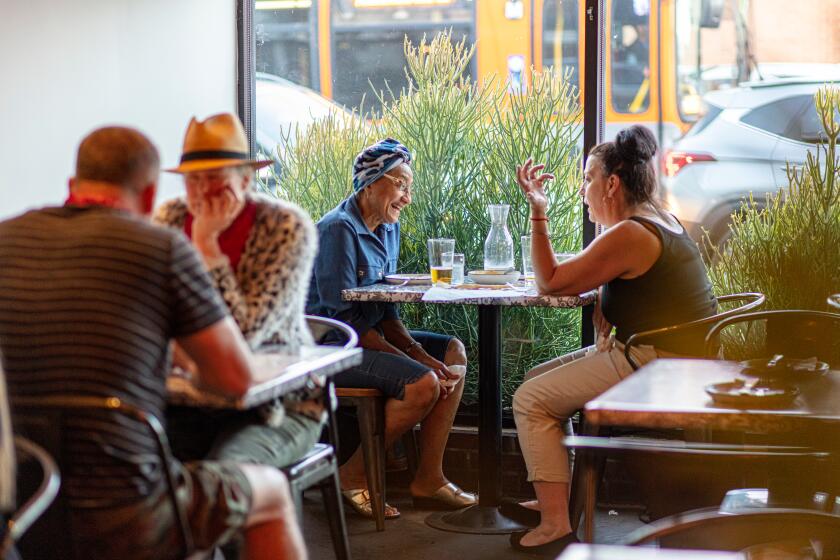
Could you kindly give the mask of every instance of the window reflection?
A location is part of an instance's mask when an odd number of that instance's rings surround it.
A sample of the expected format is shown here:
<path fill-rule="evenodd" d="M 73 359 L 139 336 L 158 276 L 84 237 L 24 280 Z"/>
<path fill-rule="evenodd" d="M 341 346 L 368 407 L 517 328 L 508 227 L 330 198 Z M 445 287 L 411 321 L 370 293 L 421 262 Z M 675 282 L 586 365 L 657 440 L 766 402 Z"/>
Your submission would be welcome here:
<path fill-rule="evenodd" d="M 569 83 L 575 86 L 579 86 L 579 45 L 582 39 L 579 31 L 578 0 L 545 0 L 543 7 L 543 36 L 542 63 L 544 68 L 553 67 L 563 74 L 567 71 L 571 72 Z"/>
<path fill-rule="evenodd" d="M 348 107 L 359 107 L 364 99 L 366 109 L 379 109 L 374 92 L 387 92 L 389 88 L 396 95 L 407 85 L 403 47 L 406 36 L 416 46 L 424 36 L 430 41 L 436 33 L 452 28 L 453 41 L 470 40 L 473 26 L 472 3 L 464 0 L 402 2 L 396 7 L 394 2 L 363 0 L 333 0 L 332 7 L 332 73 L 333 99 Z"/>
<path fill-rule="evenodd" d="M 317 45 L 313 28 L 313 3 L 307 0 L 290 2 L 260 1 L 255 2 L 255 11 L 256 71 L 281 77 L 298 84 L 317 89 Z"/>
<path fill-rule="evenodd" d="M 610 44 L 611 52 L 611 91 L 613 107 L 619 113 L 640 113 L 648 108 L 650 96 L 650 6 L 648 0 L 626 0 L 612 3 Z"/>

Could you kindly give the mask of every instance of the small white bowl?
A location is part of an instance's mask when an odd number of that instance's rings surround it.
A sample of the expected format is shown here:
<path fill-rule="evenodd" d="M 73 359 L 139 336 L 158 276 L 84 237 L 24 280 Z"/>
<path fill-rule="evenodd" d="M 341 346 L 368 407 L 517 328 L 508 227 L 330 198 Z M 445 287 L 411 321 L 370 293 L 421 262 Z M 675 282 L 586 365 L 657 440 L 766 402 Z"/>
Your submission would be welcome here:
<path fill-rule="evenodd" d="M 495 271 L 477 270 L 468 272 L 468 277 L 477 284 L 488 285 L 502 285 L 510 283 L 515 283 L 520 278 L 520 272 L 517 270 L 507 272 L 503 271 Z"/>

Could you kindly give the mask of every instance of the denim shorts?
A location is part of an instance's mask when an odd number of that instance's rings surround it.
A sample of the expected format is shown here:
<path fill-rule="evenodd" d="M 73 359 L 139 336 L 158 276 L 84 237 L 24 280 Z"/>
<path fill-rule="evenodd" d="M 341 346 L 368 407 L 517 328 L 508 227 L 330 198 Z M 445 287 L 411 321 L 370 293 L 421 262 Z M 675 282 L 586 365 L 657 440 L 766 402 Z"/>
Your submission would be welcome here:
<path fill-rule="evenodd" d="M 409 358 L 385 352 L 364 349 L 362 363 L 358 366 L 337 374 L 334 378 L 336 386 L 346 388 L 371 388 L 380 390 L 388 398 L 404 399 L 405 385 L 414 383 L 429 371 L 429 367 Z M 413 339 L 419 343 L 428 354 L 438 360 L 443 361 L 449 344 L 453 337 L 445 335 L 423 331 L 409 331 Z"/>

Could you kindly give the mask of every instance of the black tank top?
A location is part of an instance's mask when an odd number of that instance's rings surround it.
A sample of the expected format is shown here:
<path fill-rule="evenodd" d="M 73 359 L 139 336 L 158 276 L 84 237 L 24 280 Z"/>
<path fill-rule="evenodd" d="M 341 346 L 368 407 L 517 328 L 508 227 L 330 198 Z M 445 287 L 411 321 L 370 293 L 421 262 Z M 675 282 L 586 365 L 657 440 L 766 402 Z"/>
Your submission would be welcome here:
<path fill-rule="evenodd" d="M 708 317 L 716 313 L 717 305 L 705 267 L 696 244 L 684 231 L 676 233 L 651 220 L 634 216 L 629 218 L 644 225 L 649 224 L 659 237 L 662 244 L 662 252 L 651 268 L 643 274 L 633 279 L 614 279 L 605 285 L 601 304 L 603 314 L 608 321 L 616 327 L 616 339 L 623 343 L 635 333 L 674 325 Z M 661 349 L 681 354 L 701 356 L 703 352 L 703 343 L 706 329 L 702 328 L 644 342 Z"/>

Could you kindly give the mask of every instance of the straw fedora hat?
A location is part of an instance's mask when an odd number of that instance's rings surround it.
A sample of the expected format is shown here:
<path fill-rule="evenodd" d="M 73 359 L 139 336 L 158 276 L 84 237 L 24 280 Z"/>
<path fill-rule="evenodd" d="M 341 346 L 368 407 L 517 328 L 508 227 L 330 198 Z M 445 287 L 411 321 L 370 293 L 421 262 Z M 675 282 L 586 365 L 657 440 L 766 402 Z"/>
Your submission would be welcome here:
<path fill-rule="evenodd" d="M 200 121 L 193 117 L 190 122 L 186 132 L 179 166 L 165 171 L 180 174 L 228 167 L 249 166 L 258 169 L 272 164 L 272 160 L 254 160 L 249 158 L 249 149 L 244 129 L 238 117 L 228 112 L 208 117 L 205 121 Z"/>

